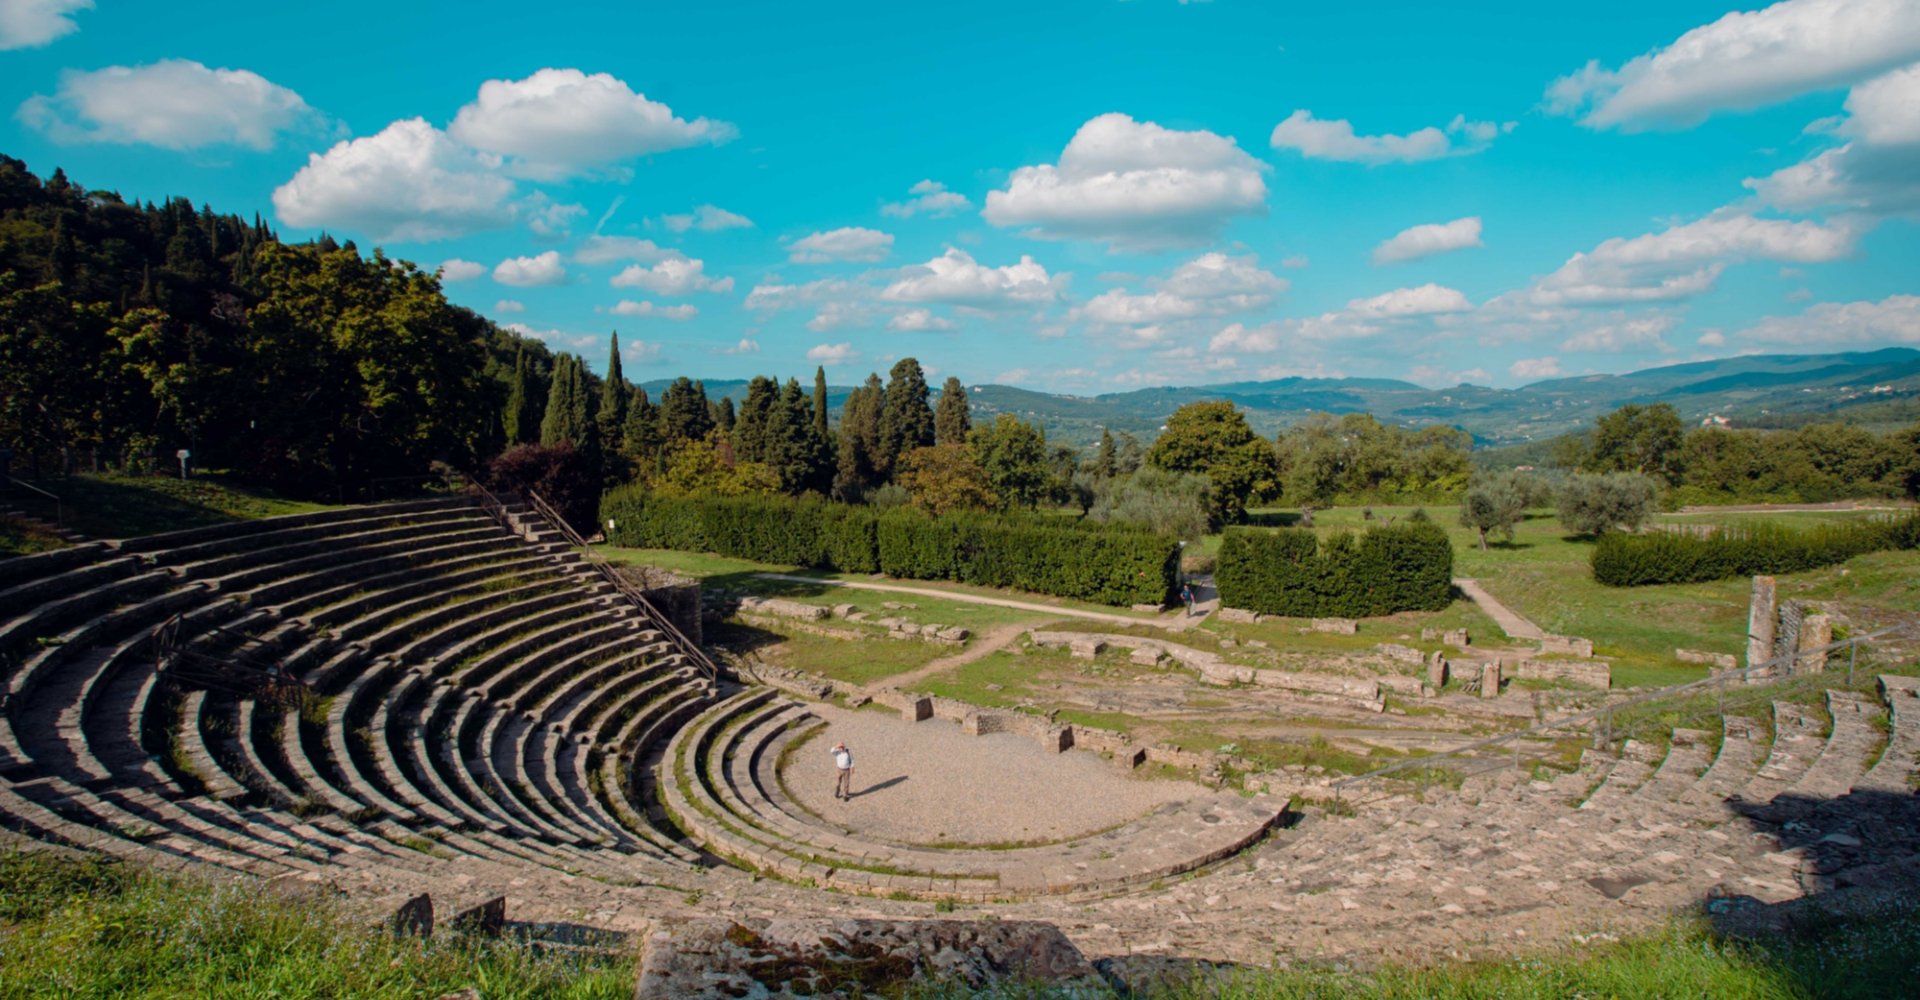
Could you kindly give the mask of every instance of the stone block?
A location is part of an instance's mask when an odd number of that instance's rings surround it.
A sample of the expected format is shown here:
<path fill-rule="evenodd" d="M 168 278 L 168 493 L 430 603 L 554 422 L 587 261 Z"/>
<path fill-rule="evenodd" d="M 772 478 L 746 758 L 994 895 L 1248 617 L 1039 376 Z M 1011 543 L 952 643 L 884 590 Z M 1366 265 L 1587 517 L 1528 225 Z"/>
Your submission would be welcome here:
<path fill-rule="evenodd" d="M 1071 656 L 1084 659 L 1094 659 L 1105 649 L 1107 644 L 1102 640 L 1095 638 L 1086 638 L 1071 640 L 1069 647 Z"/>
<path fill-rule="evenodd" d="M 1444 687 L 1450 677 L 1450 664 L 1444 654 L 1436 651 L 1427 658 L 1426 665 L 1427 671 L 1426 684 L 1436 691 Z"/>
<path fill-rule="evenodd" d="M 1768 661 L 1773 657 L 1778 611 L 1776 579 L 1772 576 L 1758 575 L 1752 578 L 1747 653 L 1747 666 L 1752 667 Z"/>
<path fill-rule="evenodd" d="M 1461 648 L 1470 647 L 1471 641 L 1469 630 L 1465 628 L 1444 631 L 1441 636 L 1441 641 L 1445 644 Z"/>
<path fill-rule="evenodd" d="M 495 938 L 499 937 L 505 926 L 506 896 L 498 896 L 456 914 L 448 921 L 447 927 L 463 933 Z"/>
<path fill-rule="evenodd" d="M 902 716 L 909 721 L 914 722 L 927 721 L 933 717 L 933 706 L 931 697 L 924 697 L 910 698 L 901 709 Z"/>
<path fill-rule="evenodd" d="M 1731 654 L 1675 648 L 1674 657 L 1681 662 L 1708 665 L 1716 672 L 1737 669 L 1737 658 Z"/>
<path fill-rule="evenodd" d="M 777 617 L 806 621 L 821 620 L 829 617 L 831 611 L 827 608 L 779 598 L 766 598 L 747 596 L 740 599 L 739 606 L 741 611 L 770 615 Z"/>
<path fill-rule="evenodd" d="M 1310 626 L 1313 631 L 1334 634 L 1354 635 L 1358 633 L 1358 622 L 1352 619 L 1342 618 L 1317 618 L 1312 620 Z"/>
<path fill-rule="evenodd" d="M 847 619 L 860 610 L 857 605 L 850 603 L 844 603 L 833 606 L 832 613 L 837 618 Z"/>
<path fill-rule="evenodd" d="M 1216 614 L 1220 621 L 1239 623 L 1258 623 L 1263 616 L 1255 612 L 1243 609 L 1221 607 Z"/>
<path fill-rule="evenodd" d="M 1425 654 L 1419 649 L 1395 643 L 1382 643 L 1375 646 L 1376 651 L 1390 659 L 1398 662 L 1412 664 L 1422 664 L 1425 659 Z"/>
<path fill-rule="evenodd" d="M 1141 646 L 1133 649 L 1130 654 L 1130 662 L 1136 665 L 1153 667 L 1160 664 L 1164 656 L 1161 650 L 1155 647 L 1147 646 Z"/>
<path fill-rule="evenodd" d="M 1824 648 L 1833 642 L 1831 617 L 1825 614 L 1812 614 L 1804 618 L 1799 633 L 1798 649 L 1804 651 L 1796 658 L 1795 673 L 1816 673 L 1825 671 L 1829 654 Z"/>
<path fill-rule="evenodd" d="M 1147 759 L 1146 749 L 1138 746 L 1127 746 L 1114 751 L 1114 761 L 1124 767 L 1130 769 L 1134 769 L 1144 764 Z"/>
<path fill-rule="evenodd" d="M 1567 636 L 1546 635 L 1542 638 L 1539 652 L 1543 655 L 1570 655 L 1590 659 L 1593 655 L 1593 645 L 1591 639 Z"/>
<path fill-rule="evenodd" d="M 958 626 L 944 626 L 937 633 L 938 638 L 949 641 L 958 642 L 963 642 L 970 638 L 971 632 L 966 628 Z"/>
<path fill-rule="evenodd" d="M 1140 603 L 1131 605 L 1130 609 L 1135 612 L 1142 613 L 1159 613 L 1167 609 L 1164 604 L 1157 604 Z"/>
<path fill-rule="evenodd" d="M 1490 698 L 1498 696 L 1502 677 L 1502 666 L 1500 661 L 1492 660 L 1484 663 L 1481 668 L 1481 688 L 1480 693 L 1482 697 Z"/>
<path fill-rule="evenodd" d="M 1610 667 L 1606 662 L 1592 661 L 1524 659 L 1518 665 L 1516 676 L 1524 679 L 1564 681 L 1602 690 L 1610 689 Z"/>
<path fill-rule="evenodd" d="M 397 936 L 416 936 L 424 938 L 431 936 L 434 928 L 433 905 L 429 894 L 424 893 L 406 900 L 387 921 L 388 928 Z"/>
<path fill-rule="evenodd" d="M 936 623 L 928 623 L 920 625 L 918 630 L 920 635 L 927 637 L 936 637 L 944 626 Z"/>

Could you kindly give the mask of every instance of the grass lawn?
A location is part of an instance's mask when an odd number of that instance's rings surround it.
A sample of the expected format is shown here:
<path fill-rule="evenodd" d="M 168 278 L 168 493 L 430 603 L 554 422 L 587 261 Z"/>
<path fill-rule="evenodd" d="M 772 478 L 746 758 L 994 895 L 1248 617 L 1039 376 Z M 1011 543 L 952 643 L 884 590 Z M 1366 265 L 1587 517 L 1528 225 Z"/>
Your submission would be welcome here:
<path fill-rule="evenodd" d="M 286 499 L 255 487 L 240 485 L 210 474 L 187 480 L 164 476 L 81 475 L 43 480 L 36 484 L 62 498 L 66 526 L 94 538 L 126 538 L 232 521 L 323 510 L 332 505 Z M 52 517 L 51 505 L 25 504 L 34 516 Z"/>
<path fill-rule="evenodd" d="M 56 535 L 32 523 L 8 518 L 0 518 L 0 556 L 31 554 L 63 547 L 66 543 Z"/>
<path fill-rule="evenodd" d="M 895 640 L 879 635 L 856 642 L 799 632 L 748 626 L 765 635 L 779 637 L 771 646 L 763 647 L 762 657 L 780 666 L 809 672 L 834 680 L 860 685 L 867 685 L 919 668 L 935 659 L 957 652 L 954 647 L 911 640 Z"/>

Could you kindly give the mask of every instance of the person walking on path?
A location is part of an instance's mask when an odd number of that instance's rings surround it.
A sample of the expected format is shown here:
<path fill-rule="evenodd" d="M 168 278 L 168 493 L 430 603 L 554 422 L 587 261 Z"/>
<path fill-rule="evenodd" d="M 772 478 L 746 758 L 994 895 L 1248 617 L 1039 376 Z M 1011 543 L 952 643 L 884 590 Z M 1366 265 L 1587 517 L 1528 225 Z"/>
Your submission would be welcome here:
<path fill-rule="evenodd" d="M 831 752 L 837 775 L 835 798 L 842 801 L 851 800 L 851 780 L 853 769 L 853 757 L 845 743 L 839 742 L 832 747 Z"/>
<path fill-rule="evenodd" d="M 1184 582 L 1181 594 L 1187 617 L 1191 617 L 1193 613 L 1195 601 L 1195 596 L 1192 587 L 1191 582 Z"/>

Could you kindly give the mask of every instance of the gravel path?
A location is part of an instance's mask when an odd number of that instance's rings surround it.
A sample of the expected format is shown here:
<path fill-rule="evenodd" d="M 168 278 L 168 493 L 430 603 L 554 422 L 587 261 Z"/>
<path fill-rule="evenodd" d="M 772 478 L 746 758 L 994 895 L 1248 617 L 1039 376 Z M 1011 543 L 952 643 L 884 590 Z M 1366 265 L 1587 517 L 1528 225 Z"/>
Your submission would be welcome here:
<path fill-rule="evenodd" d="M 1546 633 L 1540 627 L 1496 599 L 1474 580 L 1465 578 L 1455 578 L 1452 582 L 1502 628 L 1510 639 L 1542 639 Z"/>
<path fill-rule="evenodd" d="M 911 844 L 959 843 L 982 844 L 1062 840 L 1096 832 L 1145 815 L 1163 803 L 1202 798 L 1210 792 L 1185 781 L 1142 778 L 1123 772 L 1099 755 L 1084 752 L 1048 753 L 1028 737 L 1007 733 L 968 737 L 957 724 L 939 719 L 911 724 L 889 713 L 847 710 L 820 704 L 812 709 L 830 725 L 798 748 L 781 773 L 787 789 L 804 806 L 851 833 L 875 839 Z M 854 798 L 842 803 L 833 798 L 835 775 L 828 749 L 843 740 L 855 754 Z"/>

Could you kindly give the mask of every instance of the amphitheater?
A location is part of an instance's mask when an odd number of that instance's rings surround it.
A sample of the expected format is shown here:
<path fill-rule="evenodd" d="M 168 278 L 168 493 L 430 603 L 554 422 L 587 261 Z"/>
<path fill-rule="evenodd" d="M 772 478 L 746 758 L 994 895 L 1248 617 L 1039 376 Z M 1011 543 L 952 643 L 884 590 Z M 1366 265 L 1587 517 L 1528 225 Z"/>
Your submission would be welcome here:
<path fill-rule="evenodd" d="M 1730 919 L 1787 920 L 1799 906 L 1846 907 L 1912 888 L 1920 837 L 1920 689 L 1912 677 L 1883 676 L 1877 697 L 1829 690 L 1830 723 L 1797 704 L 1775 702 L 1771 718 L 1726 717 L 1722 733 L 1675 730 L 1669 742 L 1586 752 L 1574 772 L 1541 776 L 1508 766 L 1479 767 L 1456 788 L 1369 782 L 1335 797 L 1325 776 L 1271 774 L 1240 788 L 1130 780 L 1092 753 L 1054 754 L 1015 734 L 937 742 L 956 727 L 811 702 L 720 669 L 655 609 L 592 561 L 541 510 L 480 496 L 458 496 L 283 517 L 76 547 L 0 562 L 0 817 L 11 838 L 233 877 L 324 887 L 384 915 L 425 893 L 444 914 L 502 897 L 513 922 L 593 928 L 665 941 L 682 921 L 991 919 L 1048 923 L 1111 977 L 1219 963 L 1486 954 L 1646 926 L 1690 907 Z M 822 734 L 857 732 L 866 789 L 846 804 L 828 798 Z"/>

